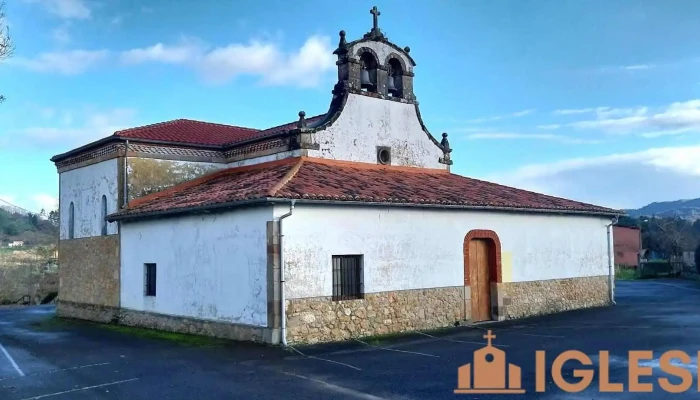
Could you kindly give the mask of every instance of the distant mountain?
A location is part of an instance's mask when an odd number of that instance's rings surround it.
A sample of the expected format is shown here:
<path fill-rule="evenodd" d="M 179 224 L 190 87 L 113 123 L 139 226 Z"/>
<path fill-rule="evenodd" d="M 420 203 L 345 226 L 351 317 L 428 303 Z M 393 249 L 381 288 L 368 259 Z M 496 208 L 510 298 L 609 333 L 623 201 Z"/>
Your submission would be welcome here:
<path fill-rule="evenodd" d="M 681 200 L 662 202 L 654 202 L 638 209 L 634 209 L 624 210 L 632 217 L 648 216 L 667 217 L 679 217 L 693 221 L 699 219 L 700 219 L 700 198 Z"/>

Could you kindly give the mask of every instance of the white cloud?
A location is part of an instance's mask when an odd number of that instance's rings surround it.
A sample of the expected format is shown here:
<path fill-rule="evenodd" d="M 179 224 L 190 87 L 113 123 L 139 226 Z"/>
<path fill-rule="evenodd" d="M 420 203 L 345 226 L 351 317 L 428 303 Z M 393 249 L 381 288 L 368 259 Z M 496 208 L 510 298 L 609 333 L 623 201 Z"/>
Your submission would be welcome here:
<path fill-rule="evenodd" d="M 51 195 L 43 193 L 40 193 L 33 196 L 32 197 L 33 204 L 31 210 L 34 210 L 39 213 L 42 209 L 46 211 L 47 215 L 50 211 L 58 209 L 58 200 L 56 196 Z"/>
<path fill-rule="evenodd" d="M 618 108 L 601 107 L 596 109 L 596 119 L 573 122 L 567 125 L 574 128 L 602 130 L 608 133 L 617 134 L 637 133 L 643 136 L 650 137 L 662 136 L 672 134 L 678 134 L 700 129 L 700 99 L 681 102 L 675 102 L 652 114 L 648 107 Z"/>
<path fill-rule="evenodd" d="M 651 69 L 656 67 L 656 65 L 650 64 L 640 64 L 636 65 L 622 66 L 621 68 L 629 71 L 638 70 L 644 70 Z"/>
<path fill-rule="evenodd" d="M 148 62 L 158 62 L 174 64 L 181 64 L 193 62 L 200 58 L 203 50 L 197 43 L 190 41 L 184 41 L 180 45 L 169 46 L 159 43 L 149 47 L 133 49 L 122 52 L 120 56 L 121 61 L 126 64 L 138 64 Z"/>
<path fill-rule="evenodd" d="M 68 25 L 63 25 L 52 30 L 52 38 L 58 43 L 63 45 L 71 43 L 72 39 L 68 31 Z"/>
<path fill-rule="evenodd" d="M 468 135 L 467 138 L 472 140 L 477 139 L 495 140 L 516 139 L 544 140 L 553 141 L 570 144 L 590 144 L 601 143 L 597 140 L 593 140 L 569 137 L 561 135 L 547 134 L 537 134 L 498 132 L 490 132 L 486 133 L 479 133 Z"/>
<path fill-rule="evenodd" d="M 538 125 L 537 127 L 538 129 L 549 130 L 554 130 L 559 129 L 561 125 L 559 124 L 547 124 L 545 125 Z"/>
<path fill-rule="evenodd" d="M 91 16 L 91 11 L 84 0 L 23 0 L 26 2 L 39 4 L 44 7 L 46 11 L 64 19 L 89 19 Z"/>
<path fill-rule="evenodd" d="M 181 65 L 191 68 L 199 73 L 206 82 L 217 84 L 225 83 L 243 75 L 257 76 L 264 85 L 287 85 L 301 87 L 310 87 L 317 86 L 325 74 L 336 68 L 330 37 L 310 36 L 299 49 L 289 52 L 283 51 L 278 44 L 272 41 L 252 41 L 247 44 L 233 44 L 223 47 L 210 48 L 196 38 L 183 38 L 177 45 L 168 45 L 160 43 L 147 47 L 127 50 L 120 53 L 115 53 L 104 50 L 74 50 L 63 52 L 44 53 L 35 58 L 19 57 L 9 60 L 15 65 L 39 72 L 53 72 L 68 75 L 79 74 L 116 55 L 124 65 L 134 65 L 152 62 Z M 525 115 L 530 112 L 526 110 L 515 114 Z"/>
<path fill-rule="evenodd" d="M 80 117 L 74 118 L 75 112 L 64 111 L 60 117 L 54 112 L 55 117 L 45 122 L 43 126 L 33 126 L 23 130 L 23 141 L 45 145 L 60 144 L 64 147 L 72 147 L 85 144 L 112 134 L 116 131 L 133 126 L 136 110 L 117 108 L 105 111 L 87 110 L 77 113 Z M 74 124 L 74 119 L 81 122 Z"/>
<path fill-rule="evenodd" d="M 580 109 L 563 109 L 555 110 L 552 114 L 559 115 L 571 115 L 588 113 L 593 112 L 597 109 L 595 108 L 584 108 Z"/>
<path fill-rule="evenodd" d="M 16 200 L 15 196 L 6 194 L 0 194 L 0 200 L 9 203 L 14 204 Z"/>
<path fill-rule="evenodd" d="M 654 148 L 632 153 L 619 153 L 599 157 L 570 159 L 546 164 L 533 164 L 487 177 L 487 179 L 508 185 L 615 208 L 637 208 L 654 201 L 660 201 L 700 197 L 700 165 L 697 161 L 700 157 L 700 145 L 699 146 L 675 147 Z"/>
<path fill-rule="evenodd" d="M 8 60 L 8 64 L 16 65 L 33 71 L 45 73 L 56 73 L 66 75 L 74 75 L 82 73 L 93 67 L 101 62 L 105 61 L 109 55 L 108 50 L 96 50 L 92 51 L 84 50 L 72 50 L 64 52 L 49 52 L 40 54 L 37 58 L 32 58 L 16 57 Z"/>
<path fill-rule="evenodd" d="M 485 117 L 474 119 L 467 121 L 469 123 L 476 123 L 491 122 L 500 120 L 504 119 L 521 117 L 526 116 L 532 114 L 537 110 L 534 109 L 528 109 L 520 111 L 507 114 L 488 117 Z"/>

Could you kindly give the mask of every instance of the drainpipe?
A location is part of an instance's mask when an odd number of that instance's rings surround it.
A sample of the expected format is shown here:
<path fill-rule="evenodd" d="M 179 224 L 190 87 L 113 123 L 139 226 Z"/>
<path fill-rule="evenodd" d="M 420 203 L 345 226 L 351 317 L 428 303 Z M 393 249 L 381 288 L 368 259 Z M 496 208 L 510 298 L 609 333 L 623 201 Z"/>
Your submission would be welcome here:
<path fill-rule="evenodd" d="M 128 203 L 128 160 L 129 142 L 130 141 L 126 140 L 125 145 L 124 163 L 123 178 L 123 195 L 122 208 L 126 207 Z"/>
<path fill-rule="evenodd" d="M 618 222 L 619 218 L 617 215 L 610 224 L 606 225 L 607 229 L 608 262 L 609 272 L 609 294 L 612 305 L 616 305 L 614 298 L 614 271 L 613 252 L 614 252 L 612 240 L 612 226 Z"/>
<path fill-rule="evenodd" d="M 286 310 L 285 287 L 285 276 L 284 257 L 283 236 L 284 238 L 283 229 L 283 219 L 284 219 L 292 215 L 294 209 L 295 201 L 292 199 L 289 212 L 279 217 L 279 237 L 280 271 L 280 278 L 281 322 L 281 336 L 282 346 L 286 348 L 287 347 L 286 328 Z"/>

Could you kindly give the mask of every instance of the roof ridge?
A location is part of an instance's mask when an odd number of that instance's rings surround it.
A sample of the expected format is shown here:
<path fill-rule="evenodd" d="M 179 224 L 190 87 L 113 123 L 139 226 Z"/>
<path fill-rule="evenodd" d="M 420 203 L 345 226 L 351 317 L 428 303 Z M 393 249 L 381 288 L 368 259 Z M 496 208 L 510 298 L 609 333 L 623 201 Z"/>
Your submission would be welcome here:
<path fill-rule="evenodd" d="M 433 168 L 419 167 L 400 165 L 385 165 L 366 162 L 330 159 L 317 157 L 305 156 L 301 156 L 304 160 L 312 163 L 335 166 L 341 166 L 358 168 L 362 169 L 377 170 L 402 171 L 413 173 L 436 174 L 450 174 L 449 170 L 438 168 Z"/>
<path fill-rule="evenodd" d="M 203 124 L 210 125 L 214 125 L 226 127 L 232 127 L 236 128 L 249 130 L 254 131 L 261 131 L 261 129 L 257 128 L 252 128 L 241 126 L 221 123 L 205 121 L 193 119 L 185 118 L 181 118 L 183 119 L 177 119 L 181 121 L 186 121 Z"/>
<path fill-rule="evenodd" d="M 274 197 L 280 189 L 288 183 L 297 173 L 305 161 L 303 157 L 299 157 L 297 162 L 290 169 L 280 180 L 280 181 L 275 184 L 267 193 L 269 197 Z"/>
<path fill-rule="evenodd" d="M 174 120 L 163 121 L 145 125 L 128 128 L 123 129 L 115 131 L 113 135 L 116 136 L 121 133 L 126 133 L 131 132 L 135 130 L 139 130 L 147 128 L 151 128 L 156 127 L 168 125 L 175 123 L 179 121 L 182 121 L 182 119 L 172 119 Z"/>

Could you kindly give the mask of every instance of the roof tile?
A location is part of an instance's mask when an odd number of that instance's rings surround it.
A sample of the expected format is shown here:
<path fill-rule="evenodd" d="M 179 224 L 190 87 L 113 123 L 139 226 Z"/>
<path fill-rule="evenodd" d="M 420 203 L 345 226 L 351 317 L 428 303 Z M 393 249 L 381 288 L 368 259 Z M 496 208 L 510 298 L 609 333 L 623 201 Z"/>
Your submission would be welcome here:
<path fill-rule="evenodd" d="M 251 166 L 223 170 L 136 200 L 130 203 L 127 209 L 117 213 L 112 216 L 148 214 L 174 211 L 254 199 L 269 198 L 350 201 L 377 203 L 422 204 L 493 208 L 511 208 L 529 210 L 573 211 L 609 214 L 619 213 L 617 210 L 532 192 L 453 174 L 443 170 L 434 170 L 410 167 L 400 167 L 317 159 L 304 157 L 287 159 Z"/>

